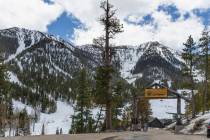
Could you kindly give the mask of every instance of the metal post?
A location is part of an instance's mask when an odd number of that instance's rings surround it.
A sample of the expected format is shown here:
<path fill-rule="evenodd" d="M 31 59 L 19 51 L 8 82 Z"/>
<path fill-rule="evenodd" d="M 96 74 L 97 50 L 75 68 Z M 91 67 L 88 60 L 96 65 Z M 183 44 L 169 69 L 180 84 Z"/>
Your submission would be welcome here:
<path fill-rule="evenodd" d="M 138 104 L 138 98 L 137 100 L 136 96 L 134 96 L 133 105 L 133 130 L 136 131 L 138 130 L 138 106 L 137 108 Z"/>
<path fill-rule="evenodd" d="M 181 97 L 179 96 L 177 96 L 177 125 L 181 125 L 182 124 L 181 121 Z"/>

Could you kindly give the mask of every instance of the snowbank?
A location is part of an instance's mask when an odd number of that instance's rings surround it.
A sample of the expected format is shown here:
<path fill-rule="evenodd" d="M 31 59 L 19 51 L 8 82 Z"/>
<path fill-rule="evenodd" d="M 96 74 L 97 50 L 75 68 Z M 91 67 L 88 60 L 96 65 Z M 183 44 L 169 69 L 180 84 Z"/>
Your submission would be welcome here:
<path fill-rule="evenodd" d="M 182 131 L 181 129 L 181 133 L 186 134 L 206 134 L 206 126 L 210 121 L 210 113 L 204 115 L 202 115 L 192 120 L 189 124 L 190 125 L 187 125 Z"/>

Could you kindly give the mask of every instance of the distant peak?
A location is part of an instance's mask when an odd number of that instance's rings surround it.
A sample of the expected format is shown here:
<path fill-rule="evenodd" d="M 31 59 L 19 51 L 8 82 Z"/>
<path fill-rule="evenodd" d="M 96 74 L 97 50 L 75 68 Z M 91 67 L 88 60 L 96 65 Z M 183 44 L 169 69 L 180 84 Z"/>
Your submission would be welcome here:
<path fill-rule="evenodd" d="M 157 41 L 151 41 L 147 43 L 148 45 L 153 46 L 157 46 L 162 45 Z"/>
<path fill-rule="evenodd" d="M 17 27 L 10 27 L 12 28 L 1 29 L 4 30 L 13 30 L 17 31 L 24 30 L 28 30 L 28 29 Z"/>
<path fill-rule="evenodd" d="M 21 31 L 26 32 L 33 33 L 31 32 L 36 32 L 43 33 L 43 32 L 36 30 L 29 29 L 25 28 L 17 27 L 10 27 L 12 28 L 1 29 L 0 31 L 4 31 L 2 32 L 6 31 L 10 31 L 21 32 Z"/>

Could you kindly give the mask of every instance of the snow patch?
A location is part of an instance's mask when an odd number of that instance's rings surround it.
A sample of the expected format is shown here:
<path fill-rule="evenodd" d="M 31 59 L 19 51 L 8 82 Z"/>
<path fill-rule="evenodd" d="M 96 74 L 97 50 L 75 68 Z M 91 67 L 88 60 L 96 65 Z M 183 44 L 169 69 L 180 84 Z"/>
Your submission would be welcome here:
<path fill-rule="evenodd" d="M 10 55 L 6 61 L 7 62 L 8 62 L 17 57 L 17 55 L 18 55 L 26 49 L 25 47 L 24 38 L 24 34 L 22 30 L 20 30 L 17 34 L 18 38 L 18 42 L 19 46 L 18 44 L 19 47 L 17 49 L 15 54 Z"/>
<path fill-rule="evenodd" d="M 153 99 L 155 100 L 150 100 L 151 107 L 153 115 L 152 113 L 153 118 L 154 117 L 156 117 L 160 119 L 164 119 L 166 118 L 171 119 L 174 117 L 170 114 L 167 113 L 177 113 L 177 99 Z M 181 102 L 181 111 L 184 115 L 185 109 L 185 102 L 183 99 Z"/>
<path fill-rule="evenodd" d="M 45 126 L 45 134 L 54 134 L 56 133 L 56 129 L 59 128 L 59 129 L 62 128 L 63 134 L 68 134 L 71 126 L 71 117 L 74 113 L 74 111 L 72 105 L 65 103 L 66 102 L 57 101 L 57 111 L 55 113 L 49 114 L 41 113 L 41 114 L 39 122 L 35 124 L 35 132 L 31 131 L 32 133 L 32 135 L 40 135 L 41 133 L 43 123 Z"/>
<path fill-rule="evenodd" d="M 13 83 L 15 83 L 19 85 L 23 85 L 22 84 L 19 80 L 17 76 L 17 75 L 10 71 L 8 73 L 9 77 L 9 81 Z"/>

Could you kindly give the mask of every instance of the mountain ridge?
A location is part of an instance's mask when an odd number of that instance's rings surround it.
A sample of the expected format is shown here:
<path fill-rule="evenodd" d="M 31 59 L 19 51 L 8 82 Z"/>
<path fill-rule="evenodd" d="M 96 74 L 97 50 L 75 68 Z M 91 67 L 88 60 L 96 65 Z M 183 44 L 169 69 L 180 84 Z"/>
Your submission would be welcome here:
<path fill-rule="evenodd" d="M 92 62 L 96 64 L 99 63 L 101 58 L 100 49 L 96 48 L 91 44 L 79 46 L 74 46 L 73 44 L 62 39 L 49 34 L 38 31 L 21 28 L 13 27 L 15 28 L 4 29 L 6 30 L 0 30 L 0 36 L 1 36 L 0 40 L 1 44 L 5 43 L 4 38 L 8 38 L 5 40 L 11 40 L 17 43 L 13 43 L 12 42 L 13 46 L 7 42 L 6 45 L 3 45 L 3 48 L 6 49 L 6 55 L 7 57 L 6 62 L 13 60 L 21 53 L 27 49 L 31 49 L 29 48 L 38 45 L 43 45 L 39 42 L 45 42 L 45 44 L 50 42 L 55 45 L 58 44 L 68 48 L 72 52 L 74 52 L 77 57 L 82 56 L 88 58 Z M 128 45 L 116 46 L 116 51 L 121 63 L 121 73 L 123 78 L 129 77 L 129 74 L 134 75 L 143 72 L 138 68 L 141 63 L 139 59 L 148 59 L 147 55 L 149 57 L 153 56 L 157 56 L 161 58 L 176 68 L 180 70 L 182 65 L 183 65 L 182 60 L 178 52 L 170 48 L 163 45 L 156 41 L 151 41 L 135 46 Z M 2 42 L 3 39 L 3 43 Z"/>

